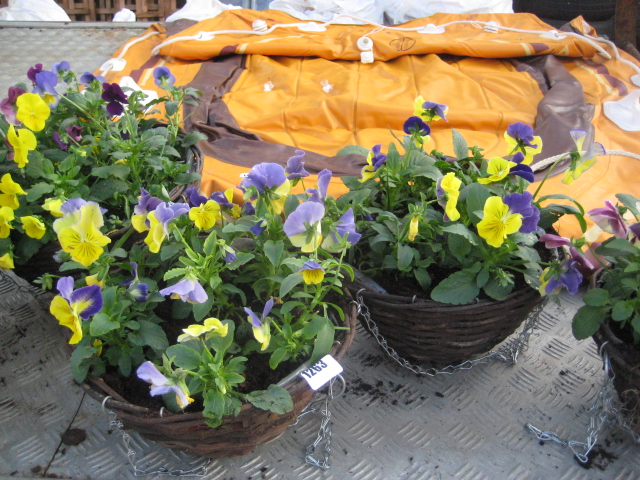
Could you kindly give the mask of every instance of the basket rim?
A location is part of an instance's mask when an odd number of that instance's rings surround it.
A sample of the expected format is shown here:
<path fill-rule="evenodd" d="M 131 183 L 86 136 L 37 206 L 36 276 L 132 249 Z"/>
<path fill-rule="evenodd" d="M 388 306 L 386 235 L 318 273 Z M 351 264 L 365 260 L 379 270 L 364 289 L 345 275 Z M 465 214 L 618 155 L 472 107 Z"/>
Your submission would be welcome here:
<path fill-rule="evenodd" d="M 136 418 L 136 422 L 152 424 L 199 420 L 205 422 L 201 411 L 186 413 L 174 413 L 164 408 L 159 411 L 136 405 L 131 403 L 106 384 L 103 379 L 89 374 L 86 379 L 80 385 L 83 390 L 102 405 L 103 409 L 107 408 L 114 411 L 120 417 Z M 342 330 L 345 334 L 341 341 L 335 341 L 333 346 L 329 353 L 338 361 L 342 359 L 351 345 L 355 336 L 357 319 L 356 306 L 348 289 L 343 287 L 345 302 L 345 326 L 350 328 L 346 330 Z M 296 375 L 284 387 L 292 396 L 296 392 L 311 390 L 308 384 L 300 375 Z M 231 421 L 247 411 L 258 408 L 249 403 L 245 403 L 236 417 L 230 416 L 224 417 L 223 423 Z"/>

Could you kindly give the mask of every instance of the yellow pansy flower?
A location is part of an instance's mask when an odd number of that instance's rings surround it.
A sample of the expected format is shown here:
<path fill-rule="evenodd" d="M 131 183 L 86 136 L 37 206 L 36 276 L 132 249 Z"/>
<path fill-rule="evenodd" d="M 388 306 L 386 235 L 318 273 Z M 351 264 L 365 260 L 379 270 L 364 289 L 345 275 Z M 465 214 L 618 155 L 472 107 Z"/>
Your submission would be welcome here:
<path fill-rule="evenodd" d="M 484 218 L 477 225 L 479 235 L 486 240 L 487 244 L 497 248 L 501 246 L 508 235 L 517 232 L 522 225 L 522 214 L 510 214 L 509 206 L 504 203 L 500 197 L 492 196 L 486 200 L 484 207 Z"/>
<path fill-rule="evenodd" d="M 46 232 L 46 227 L 42 221 L 35 217 L 31 216 L 25 216 L 20 218 L 23 228 L 26 234 L 30 237 L 36 239 L 41 239 Z"/>
<path fill-rule="evenodd" d="M 446 202 L 444 205 L 445 213 L 449 221 L 456 221 L 460 218 L 460 214 L 457 208 L 457 202 L 459 198 L 460 192 L 459 192 L 462 182 L 453 172 L 449 172 L 445 176 L 438 180 L 437 187 L 437 197 L 440 201 L 439 204 L 443 204 L 443 199 L 446 198 Z"/>
<path fill-rule="evenodd" d="M 65 201 L 59 198 L 47 198 L 44 203 L 42 207 L 44 210 L 48 211 L 55 217 L 62 217 L 63 215 L 61 207 Z"/>
<path fill-rule="evenodd" d="M 409 241 L 414 241 L 417 234 L 418 234 L 419 228 L 419 218 L 417 217 L 412 217 L 409 224 L 409 229 L 407 237 Z"/>
<path fill-rule="evenodd" d="M 15 217 L 14 212 L 11 208 L 4 206 L 0 208 L 0 238 L 6 238 L 10 235 L 10 230 L 14 228 L 9 223 L 14 220 Z"/>
<path fill-rule="evenodd" d="M 189 217 L 195 224 L 199 230 L 207 230 L 213 227 L 217 221 L 221 220 L 220 205 L 213 200 L 208 200 L 205 202 L 198 206 L 190 208 Z"/>
<path fill-rule="evenodd" d="M 28 160 L 28 152 L 36 149 L 37 145 L 37 141 L 35 135 L 30 131 L 26 129 L 22 129 L 16 130 L 14 126 L 10 124 L 7 134 L 7 139 L 13 148 L 14 152 L 14 162 L 18 164 L 19 168 L 24 168 Z"/>
<path fill-rule="evenodd" d="M 104 251 L 103 247 L 111 242 L 111 239 L 100 232 L 93 222 L 91 216 L 87 215 L 82 218 L 80 222 L 72 226 L 66 227 L 59 231 L 58 236 L 62 249 L 71 255 L 72 259 L 82 264 L 83 266 L 88 267 L 100 257 Z"/>
<path fill-rule="evenodd" d="M 497 182 L 505 178 L 509 173 L 512 168 L 518 164 L 507 160 L 500 157 L 494 157 L 489 160 L 487 171 L 489 177 L 485 178 L 479 178 L 477 183 L 486 184 Z"/>
<path fill-rule="evenodd" d="M 13 259 L 12 255 L 8 252 L 1 256 L 0 257 L 0 269 L 7 270 L 13 269 L 15 268 Z"/>
<path fill-rule="evenodd" d="M 69 344 L 77 344 L 83 337 L 81 320 L 78 312 L 72 307 L 68 301 L 58 294 L 53 299 L 50 306 L 50 313 L 59 321 L 60 325 L 67 327 L 74 333 L 69 341 Z"/>
<path fill-rule="evenodd" d="M 197 324 L 191 325 L 187 328 L 183 330 L 184 334 L 180 335 L 177 340 L 180 343 L 196 339 L 202 335 L 207 333 L 207 337 L 214 336 L 226 337 L 228 333 L 228 325 L 223 324 L 219 319 L 212 317 L 204 321 L 203 325 Z"/>
<path fill-rule="evenodd" d="M 28 128 L 33 131 L 41 131 L 45 126 L 45 121 L 50 117 L 50 109 L 45 102 L 39 95 L 31 93 L 24 93 L 17 98 L 16 103 L 17 109 L 16 118 L 24 124 Z"/>

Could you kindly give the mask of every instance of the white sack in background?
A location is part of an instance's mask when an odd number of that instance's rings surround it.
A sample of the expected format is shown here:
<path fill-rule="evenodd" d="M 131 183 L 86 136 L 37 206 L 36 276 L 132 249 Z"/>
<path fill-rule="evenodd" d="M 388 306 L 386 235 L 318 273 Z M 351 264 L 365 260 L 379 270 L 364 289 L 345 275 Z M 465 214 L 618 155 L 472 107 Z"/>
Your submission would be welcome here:
<path fill-rule="evenodd" d="M 410 20 L 430 16 L 436 13 L 449 13 L 464 14 L 487 13 L 513 13 L 512 0 L 398 0 L 381 0 L 385 2 L 385 10 L 388 17 L 393 23 L 398 24 L 406 22 Z"/>
<path fill-rule="evenodd" d="M 127 8 L 123 8 L 115 14 L 112 20 L 114 22 L 136 22 L 136 13 L 131 10 Z"/>
<path fill-rule="evenodd" d="M 166 20 L 167 22 L 174 21 L 181 19 L 187 19 L 199 21 L 214 17 L 223 11 L 241 8 L 240 6 L 227 5 L 217 0 L 188 0 L 184 7 L 171 14 Z"/>
<path fill-rule="evenodd" d="M 69 17 L 66 13 L 63 8 L 56 4 L 54 0 L 9 0 L 9 6 L 4 8 L 0 8 L 0 20 L 15 21 L 71 21 Z"/>
<path fill-rule="evenodd" d="M 383 23 L 384 17 L 384 3 L 391 0 L 274 0 L 269 5 L 269 9 L 273 9 L 282 11 L 302 20 L 311 20 L 323 22 L 327 22 L 333 19 L 336 15 L 343 14 L 350 14 L 365 20 L 377 23 Z M 360 22 L 344 19 L 337 22 L 347 24 Z"/>

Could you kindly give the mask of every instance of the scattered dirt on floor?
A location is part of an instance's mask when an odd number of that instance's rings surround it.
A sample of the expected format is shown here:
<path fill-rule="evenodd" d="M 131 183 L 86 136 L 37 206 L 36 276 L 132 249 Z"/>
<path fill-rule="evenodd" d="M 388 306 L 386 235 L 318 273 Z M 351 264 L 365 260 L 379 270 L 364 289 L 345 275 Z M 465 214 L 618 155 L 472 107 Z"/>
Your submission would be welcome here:
<path fill-rule="evenodd" d="M 68 446 L 75 446 L 83 442 L 86 438 L 86 431 L 82 429 L 73 428 L 68 430 L 62 434 L 61 433 L 61 438 L 63 443 Z"/>
<path fill-rule="evenodd" d="M 579 462 L 576 457 L 576 462 L 580 466 L 585 469 L 589 469 L 596 468 L 599 470 L 604 471 L 609 464 L 613 463 L 619 456 L 607 451 L 604 447 L 597 445 L 591 450 L 588 456 L 588 461 L 584 463 Z"/>

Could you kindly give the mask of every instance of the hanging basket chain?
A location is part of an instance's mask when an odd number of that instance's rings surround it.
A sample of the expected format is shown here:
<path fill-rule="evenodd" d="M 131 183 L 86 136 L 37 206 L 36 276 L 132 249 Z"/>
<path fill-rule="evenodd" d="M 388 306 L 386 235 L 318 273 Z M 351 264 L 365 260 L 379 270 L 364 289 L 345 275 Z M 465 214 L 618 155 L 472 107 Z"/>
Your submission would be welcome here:
<path fill-rule="evenodd" d="M 551 441 L 569 447 L 580 463 L 587 463 L 589 459 L 589 454 L 596 444 L 599 436 L 606 426 L 616 426 L 621 427 L 628 432 L 636 443 L 640 443 L 640 434 L 634 432 L 631 425 L 625 418 L 616 401 L 616 395 L 613 382 L 615 376 L 611 368 L 610 356 L 604 351 L 605 341 L 600 350 L 604 365 L 604 379 L 593 405 L 588 411 L 591 412 L 586 441 L 565 440 L 552 431 L 543 431 L 529 423 L 525 424 L 525 428 L 535 435 L 538 440 L 545 441 Z"/>
<path fill-rule="evenodd" d="M 425 369 L 418 365 L 414 364 L 402 357 L 389 345 L 372 318 L 361 294 L 364 289 L 357 291 L 355 303 L 357 310 L 357 315 L 362 316 L 366 323 L 368 328 L 378 343 L 387 354 L 391 358 L 401 366 L 411 371 L 417 375 L 425 376 L 450 375 L 462 370 L 468 370 L 479 364 L 488 362 L 494 359 L 500 360 L 508 363 L 515 364 L 520 353 L 527 349 L 530 336 L 536 326 L 540 314 L 545 305 L 546 300 L 536 307 L 525 320 L 523 328 L 517 337 L 507 343 L 502 347 L 479 358 L 466 361 L 456 365 L 451 365 L 441 368 L 433 368 Z"/>

